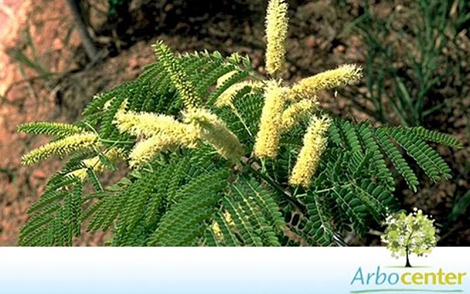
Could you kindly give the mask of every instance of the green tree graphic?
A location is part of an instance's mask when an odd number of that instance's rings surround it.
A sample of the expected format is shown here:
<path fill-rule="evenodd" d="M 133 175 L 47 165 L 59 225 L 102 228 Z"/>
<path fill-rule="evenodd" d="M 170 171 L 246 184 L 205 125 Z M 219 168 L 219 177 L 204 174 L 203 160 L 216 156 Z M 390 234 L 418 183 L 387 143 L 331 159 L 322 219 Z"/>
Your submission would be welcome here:
<path fill-rule="evenodd" d="M 383 243 L 387 244 L 387 248 L 391 251 L 393 256 L 406 256 L 406 267 L 411 267 L 409 259 L 409 255 L 413 253 L 418 256 L 422 256 L 430 253 L 437 242 L 438 238 L 434 224 L 434 220 L 429 219 L 421 210 L 414 209 L 415 211 L 407 215 L 403 211 L 389 216 L 386 220 L 387 227 L 381 239 Z"/>

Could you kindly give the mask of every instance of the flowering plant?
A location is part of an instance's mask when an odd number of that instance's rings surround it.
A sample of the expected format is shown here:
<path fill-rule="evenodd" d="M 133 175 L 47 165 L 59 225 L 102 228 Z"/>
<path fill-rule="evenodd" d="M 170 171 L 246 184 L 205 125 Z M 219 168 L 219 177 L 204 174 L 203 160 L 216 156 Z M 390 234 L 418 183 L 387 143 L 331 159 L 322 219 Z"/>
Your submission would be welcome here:
<path fill-rule="evenodd" d="M 84 110 L 83 119 L 73 124 L 35 123 L 21 125 L 18 130 L 29 133 L 53 135 L 56 139 L 22 157 L 25 164 L 33 164 L 54 155 L 69 156 L 68 163 L 49 180 L 44 195 L 28 209 L 32 216 L 20 234 L 20 245 L 72 245 L 74 236 L 80 235 L 85 224 L 89 230 L 112 230 L 111 245 L 183 245 L 236 246 L 325 245 L 344 244 L 343 233 L 352 229 L 360 235 L 382 221 L 386 214 L 397 209 L 398 205 L 393 193 L 397 171 L 415 192 L 420 182 L 401 152 L 401 147 L 433 181 L 450 178 L 450 170 L 441 157 L 425 141 L 430 141 L 460 148 L 460 143 L 449 136 L 420 128 L 375 127 L 365 121 L 359 124 L 328 115 L 320 106 L 316 98 L 318 92 L 357 83 L 361 77 L 361 67 L 354 65 L 344 65 L 304 79 L 291 86 L 280 78 L 285 63 L 287 31 L 287 4 L 282 0 L 270 0 L 266 20 L 267 47 L 266 56 L 267 78 L 260 78 L 252 69 L 249 59 L 236 54 L 224 58 L 218 52 L 175 55 L 162 41 L 155 44 L 156 62 L 147 67 L 139 78 L 95 97 Z M 99 177 L 101 173 L 114 170 L 124 164 L 127 175 L 113 184 L 104 186 Z"/>

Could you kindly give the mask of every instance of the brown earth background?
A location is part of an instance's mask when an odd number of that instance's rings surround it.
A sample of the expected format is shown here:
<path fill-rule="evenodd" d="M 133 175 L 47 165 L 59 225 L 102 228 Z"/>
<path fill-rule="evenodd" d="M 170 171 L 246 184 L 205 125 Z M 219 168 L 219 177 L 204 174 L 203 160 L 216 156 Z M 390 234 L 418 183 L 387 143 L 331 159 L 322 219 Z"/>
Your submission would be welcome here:
<path fill-rule="evenodd" d="M 11 246 L 16 245 L 19 230 L 28 218 L 26 211 L 29 205 L 37 199 L 43 190 L 46 180 L 62 163 L 58 160 L 50 160 L 34 167 L 25 167 L 20 164 L 22 154 L 46 142 L 46 138 L 28 136 L 15 132 L 18 124 L 35 121 L 49 121 L 72 122 L 78 118 L 83 108 L 93 95 L 136 77 L 154 58 L 150 45 L 157 40 L 162 40 L 177 52 L 200 50 L 217 50 L 224 54 L 238 52 L 249 55 L 258 71 L 263 72 L 264 35 L 263 26 L 266 1 L 261 0 L 169 1 L 132 0 L 130 17 L 109 24 L 106 12 L 108 8 L 106 0 L 88 1 L 89 22 L 93 40 L 101 50 L 102 57 L 95 65 L 88 62 L 73 21 L 64 0 L 0 0 L 0 245 Z M 400 182 L 396 195 L 406 209 L 417 207 L 434 216 L 441 230 L 441 245 L 470 245 L 470 217 L 468 208 L 455 220 L 449 221 L 449 216 L 454 206 L 470 189 L 469 177 L 470 139 L 469 115 L 470 97 L 470 42 L 468 30 L 464 29 L 453 37 L 456 44 L 443 51 L 450 59 L 446 66 L 459 69 L 459 79 L 450 71 L 448 81 L 436 89 L 436 96 L 445 106 L 425 122 L 424 127 L 451 134 L 464 143 L 464 148 L 459 150 L 438 146 L 438 150 L 452 169 L 455 178 L 448 182 L 432 185 L 423 175 L 420 193 L 414 194 Z M 364 65 L 368 52 L 364 39 L 350 27 L 365 9 L 363 1 L 344 1 L 320 0 L 316 1 L 290 1 L 290 25 L 288 45 L 288 71 L 283 78 L 292 81 L 332 68 L 343 63 L 356 63 Z M 324 93 L 320 98 L 322 106 L 341 116 L 352 117 L 359 121 L 373 118 L 356 106 L 367 93 L 365 79 L 357 88 L 342 90 L 336 98 L 334 93 Z M 401 15 L 396 21 L 398 26 L 413 21 L 413 1 L 370 1 L 371 11 L 376 17 L 386 19 L 393 14 Z M 106 234 L 99 232 L 83 235 L 76 245 L 103 246 Z M 377 245 L 379 232 L 372 231 L 363 239 L 352 237 L 347 241 L 353 245 Z M 22 54 L 35 62 L 33 68 L 20 61 Z M 399 42 L 399 36 L 391 36 L 389 43 Z M 398 120 L 391 114 L 390 123 L 395 124 Z"/>

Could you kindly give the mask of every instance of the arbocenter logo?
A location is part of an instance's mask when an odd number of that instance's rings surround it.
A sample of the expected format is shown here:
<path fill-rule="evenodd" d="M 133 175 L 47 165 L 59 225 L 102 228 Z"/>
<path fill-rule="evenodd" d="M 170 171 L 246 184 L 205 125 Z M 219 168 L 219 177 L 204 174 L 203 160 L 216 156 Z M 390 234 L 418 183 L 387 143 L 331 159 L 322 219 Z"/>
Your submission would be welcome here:
<path fill-rule="evenodd" d="M 350 284 L 356 289 L 349 292 L 352 293 L 378 293 L 383 292 L 408 293 L 412 292 L 429 293 L 463 293 L 463 285 L 467 277 L 467 272 L 460 272 L 446 271 L 442 268 L 435 269 L 429 268 L 414 268 L 410 269 L 406 268 L 399 269 L 385 268 L 378 266 L 372 271 L 368 270 L 362 267 L 358 268 L 353 277 Z"/>
<path fill-rule="evenodd" d="M 428 256 L 437 243 L 438 237 L 433 220 L 423 214 L 421 210 L 416 209 L 408 215 L 402 212 L 389 216 L 386 221 L 386 229 L 381 239 L 395 258 L 403 258 L 405 262 L 400 266 L 390 266 L 378 265 L 373 267 L 359 266 L 355 271 L 350 281 L 351 290 L 350 293 L 406 293 L 464 293 L 464 284 L 468 278 L 467 272 L 461 271 L 453 271 L 448 265 L 430 266 L 412 266 L 410 259 L 410 255 L 423 256 Z"/>

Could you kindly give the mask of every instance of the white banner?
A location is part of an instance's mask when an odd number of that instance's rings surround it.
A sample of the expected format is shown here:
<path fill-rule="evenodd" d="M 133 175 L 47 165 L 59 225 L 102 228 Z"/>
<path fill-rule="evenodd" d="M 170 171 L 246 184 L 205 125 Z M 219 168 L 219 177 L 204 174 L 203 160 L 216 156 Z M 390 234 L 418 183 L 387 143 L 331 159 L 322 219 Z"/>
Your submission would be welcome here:
<path fill-rule="evenodd" d="M 17 294 L 32 293 L 36 294 L 95 293 L 100 294 L 173 293 L 236 294 L 316 293 L 462 293 L 470 293 L 470 248 L 443 247 L 434 249 L 430 256 L 419 258 L 411 255 L 412 268 L 404 268 L 405 260 L 392 258 L 386 248 L 376 247 L 350 248 L 0 248 L 0 293 Z"/>

